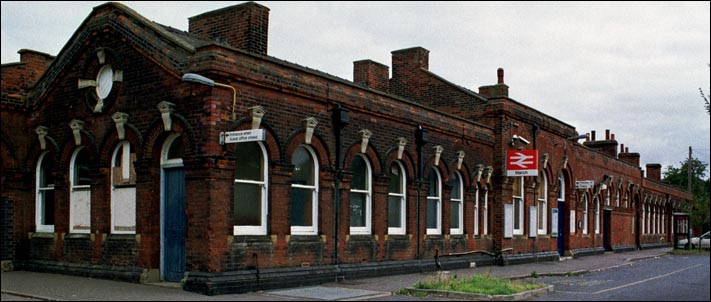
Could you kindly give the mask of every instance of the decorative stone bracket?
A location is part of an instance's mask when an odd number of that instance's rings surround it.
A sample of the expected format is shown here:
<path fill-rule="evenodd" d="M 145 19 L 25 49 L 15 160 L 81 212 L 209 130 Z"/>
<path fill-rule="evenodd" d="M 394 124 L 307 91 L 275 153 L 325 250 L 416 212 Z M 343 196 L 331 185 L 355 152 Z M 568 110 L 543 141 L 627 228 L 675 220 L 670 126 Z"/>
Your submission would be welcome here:
<path fill-rule="evenodd" d="M 482 174 L 483 174 L 484 170 L 484 166 L 481 164 L 477 164 L 475 167 L 475 177 L 476 183 L 480 182 Z"/>
<path fill-rule="evenodd" d="M 438 166 L 441 155 L 444 150 L 444 148 L 440 145 L 438 145 L 432 148 L 435 150 L 435 166 Z"/>
<path fill-rule="evenodd" d="M 121 112 L 117 112 L 112 115 L 112 118 L 116 126 L 119 141 L 125 139 L 125 130 L 124 126 L 128 119 L 129 115 L 126 113 Z"/>
<path fill-rule="evenodd" d="M 255 106 L 249 108 L 252 118 L 252 129 L 254 130 L 259 129 L 261 122 L 262 118 L 266 112 L 262 106 Z"/>
<path fill-rule="evenodd" d="M 35 131 L 38 136 L 39 141 L 41 150 L 46 150 L 46 136 L 48 133 L 48 129 L 50 128 L 43 126 L 40 126 L 36 127 Z"/>
<path fill-rule="evenodd" d="M 163 123 L 164 127 L 164 131 L 171 131 L 172 127 L 172 123 L 171 114 L 174 110 L 175 106 L 174 104 L 166 101 L 165 101 L 158 103 L 157 108 L 159 109 Z"/>
<path fill-rule="evenodd" d="M 490 183 L 490 179 L 493 173 L 493 167 L 491 166 L 487 166 L 485 169 L 484 173 L 486 177 L 486 183 Z"/>
<path fill-rule="evenodd" d="M 407 143 L 407 139 L 403 137 L 400 137 L 396 139 L 396 140 L 398 148 L 397 155 L 397 159 L 400 160 L 402 159 L 402 154 L 403 156 L 404 149 Z"/>
<path fill-rule="evenodd" d="M 359 131 L 361 138 L 361 153 L 365 153 L 366 152 L 369 139 L 372 135 L 372 133 L 370 130 L 366 129 L 363 129 Z"/>
<path fill-rule="evenodd" d="M 542 158 L 543 160 L 542 168 L 545 169 L 548 163 L 550 156 L 548 153 L 544 153 Z"/>
<path fill-rule="evenodd" d="M 81 144 L 81 131 L 83 130 L 85 122 L 75 119 L 69 123 L 69 125 L 72 130 L 76 146 L 80 146 Z"/>
<path fill-rule="evenodd" d="M 457 164 L 457 170 L 461 170 L 461 167 L 465 156 L 465 152 L 461 150 L 457 152 L 458 161 Z"/>
<path fill-rule="evenodd" d="M 311 144 L 311 142 L 315 127 L 319 124 L 317 123 L 319 123 L 317 119 L 313 117 L 309 117 L 304 120 L 304 124 L 306 129 L 305 138 L 305 143 L 307 144 Z"/>

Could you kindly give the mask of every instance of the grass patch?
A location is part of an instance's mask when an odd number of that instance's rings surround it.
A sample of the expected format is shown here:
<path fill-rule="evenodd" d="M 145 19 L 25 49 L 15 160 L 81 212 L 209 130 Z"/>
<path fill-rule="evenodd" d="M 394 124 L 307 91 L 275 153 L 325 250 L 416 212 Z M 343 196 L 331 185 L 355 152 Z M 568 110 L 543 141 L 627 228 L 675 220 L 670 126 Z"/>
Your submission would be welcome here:
<path fill-rule="evenodd" d="M 449 279 L 443 280 L 433 279 L 419 282 L 413 286 L 417 289 L 425 289 L 451 291 L 486 294 L 491 295 L 509 295 L 517 293 L 536 289 L 543 288 L 545 285 L 537 283 L 529 283 L 517 282 L 507 279 L 497 278 L 485 275 L 476 275 L 466 278 L 458 278 L 455 276 Z"/>
<path fill-rule="evenodd" d="M 701 249 L 695 248 L 697 249 L 688 249 L 690 250 L 682 249 L 673 249 L 668 253 L 671 255 L 707 255 L 711 254 L 711 252 L 707 249 Z"/>

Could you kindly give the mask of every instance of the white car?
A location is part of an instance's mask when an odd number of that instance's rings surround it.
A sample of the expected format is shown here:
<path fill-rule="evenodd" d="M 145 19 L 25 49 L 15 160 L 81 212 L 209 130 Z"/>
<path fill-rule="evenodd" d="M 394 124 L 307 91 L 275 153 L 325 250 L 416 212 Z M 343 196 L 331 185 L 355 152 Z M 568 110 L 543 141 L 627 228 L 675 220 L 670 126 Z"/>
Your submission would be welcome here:
<path fill-rule="evenodd" d="M 699 237 L 692 237 L 691 240 L 691 248 L 698 248 L 699 246 L 699 240 L 700 242 L 700 248 L 709 249 L 710 247 L 710 232 L 705 233 Z M 688 241 L 687 239 L 684 239 L 679 241 L 679 246 L 684 246 L 686 245 Z"/>

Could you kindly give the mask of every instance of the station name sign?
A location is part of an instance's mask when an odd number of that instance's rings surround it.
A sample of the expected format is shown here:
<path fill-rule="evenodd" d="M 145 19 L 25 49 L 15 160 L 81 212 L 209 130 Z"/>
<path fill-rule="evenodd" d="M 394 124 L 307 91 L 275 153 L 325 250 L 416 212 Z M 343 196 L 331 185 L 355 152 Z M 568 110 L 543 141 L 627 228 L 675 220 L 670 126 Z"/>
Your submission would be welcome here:
<path fill-rule="evenodd" d="M 575 183 L 576 185 L 576 189 L 590 189 L 594 187 L 594 181 L 592 180 L 584 180 L 582 181 L 576 181 Z"/>
<path fill-rule="evenodd" d="M 254 130 L 245 130 L 241 131 L 221 132 L 220 135 L 220 143 L 221 145 L 233 143 L 249 142 L 256 141 L 265 141 L 265 129 L 256 129 Z"/>
<path fill-rule="evenodd" d="M 507 176 L 538 176 L 538 150 L 516 150 L 514 151 L 507 151 Z"/>

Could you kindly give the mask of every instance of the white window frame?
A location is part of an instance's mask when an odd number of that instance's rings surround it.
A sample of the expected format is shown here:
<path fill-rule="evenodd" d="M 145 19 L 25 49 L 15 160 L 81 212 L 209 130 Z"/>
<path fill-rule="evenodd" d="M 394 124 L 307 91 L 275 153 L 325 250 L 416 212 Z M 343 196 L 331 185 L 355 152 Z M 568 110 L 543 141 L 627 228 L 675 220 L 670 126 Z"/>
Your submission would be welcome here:
<path fill-rule="evenodd" d="M 260 186 L 261 190 L 261 196 L 262 196 L 260 204 L 261 210 L 261 223 L 259 226 L 253 225 L 233 225 L 233 235 L 267 235 L 268 203 L 268 172 L 269 168 L 268 163 L 268 158 L 266 149 L 262 142 L 256 142 L 262 153 L 262 176 L 263 181 L 244 180 L 235 178 L 234 183 L 248 184 Z M 232 200 L 232 207 L 234 207 L 234 200 Z M 238 170 L 238 167 L 234 168 Z"/>
<path fill-rule="evenodd" d="M 136 189 L 135 184 L 129 187 L 115 186 L 116 182 L 113 178 L 115 176 L 113 172 L 116 165 L 115 159 L 119 151 L 123 151 L 121 161 L 121 173 L 124 179 L 129 179 L 134 166 L 130 163 L 131 147 L 130 142 L 124 140 L 119 143 L 112 154 L 111 159 L 111 209 L 111 228 L 110 232 L 114 234 L 136 234 Z M 132 225 L 126 226 L 116 226 L 117 217 L 121 212 L 128 216 L 132 216 Z M 127 202 L 118 200 L 118 199 L 127 197 L 132 200 Z M 130 229 L 117 229 L 117 227 L 127 227 Z M 129 205 L 128 208 L 124 206 Z"/>
<path fill-rule="evenodd" d="M 437 221 L 436 228 L 426 228 L 426 235 L 441 235 L 442 233 L 442 188 L 442 179 L 439 171 L 434 167 L 430 168 L 435 172 L 436 178 L 437 192 L 437 196 L 430 196 L 428 195 L 426 200 L 428 203 L 432 201 L 436 203 L 436 208 L 437 212 L 435 213 Z M 429 184 L 429 178 L 428 181 Z"/>
<path fill-rule="evenodd" d="M 484 197 L 483 216 L 483 235 L 488 235 L 488 190 L 485 186 L 484 189 Z"/>
<path fill-rule="evenodd" d="M 361 158 L 365 162 L 366 166 L 366 190 L 359 190 L 351 188 L 350 193 L 361 194 L 365 196 L 365 226 L 359 227 L 350 226 L 350 234 L 363 235 L 371 235 L 372 199 L 372 170 L 371 165 L 369 161 L 366 157 L 361 154 L 357 154 L 356 156 Z"/>
<path fill-rule="evenodd" d="M 314 185 L 310 186 L 297 184 L 291 184 L 292 188 L 307 189 L 312 190 L 312 226 L 291 226 L 290 231 L 292 235 L 318 235 L 318 219 L 319 173 L 319 164 L 317 155 L 309 145 L 302 145 L 296 148 L 304 148 L 311 156 L 313 162 L 314 174 Z"/>
<path fill-rule="evenodd" d="M 524 180 L 522 176 L 519 179 L 519 187 L 521 195 L 519 196 L 514 195 L 516 190 L 513 190 L 512 199 L 514 210 L 515 220 L 513 226 L 513 235 L 524 235 L 524 199 L 525 195 L 524 188 Z M 517 206 L 519 210 L 517 215 L 515 215 Z M 516 228 L 516 222 L 518 222 L 518 228 Z M 514 185 L 516 183 L 514 180 Z"/>
<path fill-rule="evenodd" d="M 454 199 L 454 190 L 450 195 L 450 208 L 451 206 L 451 202 L 456 202 L 458 209 L 458 228 L 451 228 L 451 220 L 450 223 L 450 234 L 455 235 L 459 235 L 463 234 L 463 218 L 464 214 L 463 212 L 464 196 L 464 192 L 463 179 L 461 173 L 455 171 L 453 175 L 459 183 L 459 199 Z M 451 219 L 451 212 L 450 214 L 450 221 Z"/>
<path fill-rule="evenodd" d="M 596 195 L 593 202 L 594 204 L 594 228 L 595 234 L 600 234 L 600 202 L 598 196 Z"/>
<path fill-rule="evenodd" d="M 44 162 L 44 160 L 51 160 L 45 157 L 49 153 L 45 151 L 39 157 L 37 164 L 35 176 L 36 198 L 36 232 L 41 232 L 54 233 L 54 224 L 43 224 L 43 219 L 45 208 L 45 196 L 47 191 L 54 191 L 55 187 L 54 181 L 52 178 L 52 183 L 44 187 L 41 186 L 41 177 L 42 173 L 50 174 L 53 171 L 42 171 L 42 165 Z M 49 175 L 45 175 L 46 180 L 51 178 Z M 56 200 L 55 205 L 56 207 Z"/>
<path fill-rule="evenodd" d="M 401 180 L 402 185 L 401 190 L 402 193 L 398 193 L 388 192 L 388 197 L 395 197 L 400 199 L 400 226 L 402 227 L 396 228 L 392 227 L 388 227 L 388 234 L 398 235 L 402 235 L 406 234 L 406 221 L 407 223 L 406 214 L 406 187 L 407 189 L 405 170 L 403 166 L 398 160 L 393 163 L 396 164 L 400 174 Z"/>
<path fill-rule="evenodd" d="M 77 155 L 86 147 L 80 146 L 73 153 L 70 163 L 70 216 L 69 233 L 82 233 L 89 234 L 91 231 L 91 185 L 75 185 L 76 177 L 75 171 L 76 167 L 76 161 Z M 77 228 L 76 222 L 82 222 L 88 225 Z"/>
<path fill-rule="evenodd" d="M 478 185 L 476 185 L 475 189 L 475 193 L 474 214 L 474 230 L 473 234 L 476 235 L 474 236 L 479 235 L 479 217 L 480 213 L 479 208 L 479 189 Z"/>
<path fill-rule="evenodd" d="M 620 189 L 617 189 L 615 193 L 615 206 L 618 207 L 620 206 Z"/>
<path fill-rule="evenodd" d="M 588 233 L 588 212 L 589 208 L 587 194 L 584 193 L 583 196 L 584 211 L 583 212 L 583 235 L 587 235 Z"/>
<path fill-rule="evenodd" d="M 548 198 L 547 194 L 548 190 L 547 183 L 547 177 L 544 171 L 540 172 L 541 177 L 541 181 L 538 185 L 541 190 L 539 190 L 538 195 L 537 213 L 539 217 L 538 221 L 537 234 L 542 235 L 547 234 L 547 198 Z M 542 190 L 543 194 L 540 194 Z"/>

